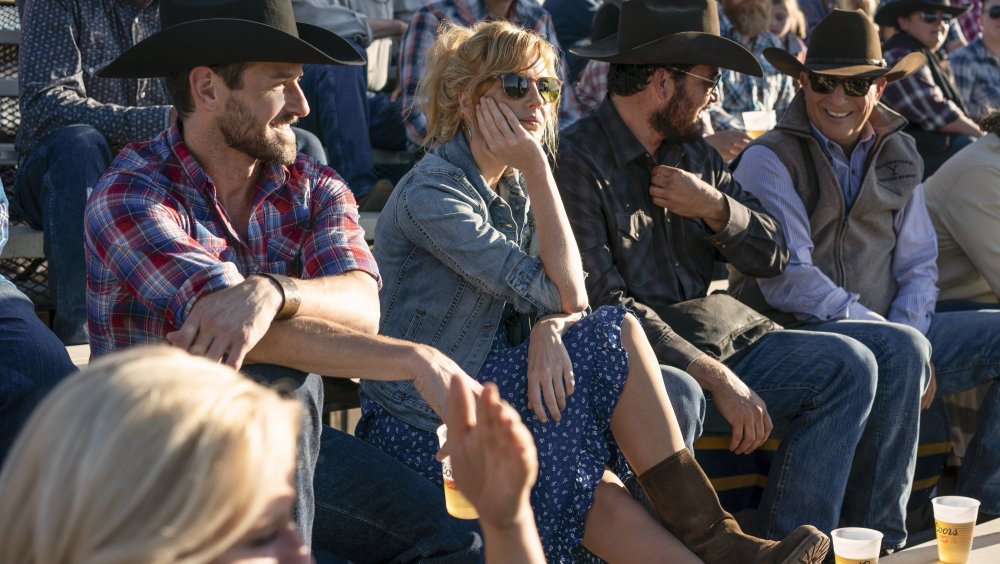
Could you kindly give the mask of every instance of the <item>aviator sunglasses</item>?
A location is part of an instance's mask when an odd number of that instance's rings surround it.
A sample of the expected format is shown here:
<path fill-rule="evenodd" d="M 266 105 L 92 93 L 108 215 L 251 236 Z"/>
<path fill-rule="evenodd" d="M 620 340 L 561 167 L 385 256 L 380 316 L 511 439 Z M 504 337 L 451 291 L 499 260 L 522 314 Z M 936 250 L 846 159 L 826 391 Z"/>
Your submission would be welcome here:
<path fill-rule="evenodd" d="M 939 20 L 946 24 L 950 23 L 953 18 L 953 15 L 946 13 L 937 12 L 933 11 L 923 11 L 921 15 L 923 21 L 929 24 L 935 23 Z"/>
<path fill-rule="evenodd" d="M 834 92 L 838 84 L 842 86 L 845 94 L 849 96 L 860 97 L 867 95 L 871 86 L 878 79 L 866 78 L 843 78 L 835 77 L 813 73 L 809 73 L 809 79 L 812 90 L 817 93 L 822 94 L 829 94 Z"/>
<path fill-rule="evenodd" d="M 532 81 L 535 83 L 540 97 L 547 103 L 554 103 L 559 99 L 562 83 L 558 78 L 550 77 L 542 77 L 534 80 L 520 74 L 514 73 L 508 73 L 497 76 L 501 82 L 503 91 L 508 98 L 516 100 L 524 97 L 528 92 Z"/>

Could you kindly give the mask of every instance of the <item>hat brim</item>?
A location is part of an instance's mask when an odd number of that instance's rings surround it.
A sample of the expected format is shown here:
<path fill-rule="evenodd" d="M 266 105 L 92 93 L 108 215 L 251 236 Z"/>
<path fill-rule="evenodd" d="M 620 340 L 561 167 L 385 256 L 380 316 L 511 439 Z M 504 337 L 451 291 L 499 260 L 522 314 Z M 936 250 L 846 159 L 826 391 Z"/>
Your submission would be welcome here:
<path fill-rule="evenodd" d="M 884 77 L 889 82 L 902 79 L 912 74 L 918 70 L 926 63 L 926 59 L 922 53 L 916 52 L 908 54 L 890 68 L 886 68 L 873 65 L 849 65 L 845 66 L 823 65 L 805 65 L 788 52 L 781 49 L 771 47 L 764 50 L 763 54 L 767 61 L 782 73 L 798 78 L 801 72 L 809 72 L 837 77 L 868 78 Z"/>
<path fill-rule="evenodd" d="M 183 23 L 160 31 L 133 46 L 109 64 L 98 71 L 99 76 L 110 78 L 146 78 L 164 76 L 199 66 L 246 62 L 281 62 L 311 64 L 363 65 L 366 58 L 348 41 L 324 28 L 297 22 L 298 38 L 274 27 L 253 21 L 236 19 L 206 19 Z"/>
<path fill-rule="evenodd" d="M 971 8 L 971 5 L 965 6 L 943 6 L 939 4 L 918 2 L 912 3 L 897 0 L 886 4 L 877 12 L 874 18 L 874 22 L 881 27 L 898 27 L 898 17 L 905 16 L 911 13 L 919 11 L 938 11 L 949 14 L 955 17 L 963 14 Z"/>
<path fill-rule="evenodd" d="M 763 69 L 751 52 L 737 42 L 713 34 L 701 32 L 681 32 L 659 38 L 655 40 L 620 52 L 618 42 L 619 35 L 615 34 L 588 46 L 570 49 L 570 52 L 585 58 L 620 64 L 676 64 L 709 65 L 759 77 L 763 75 Z"/>

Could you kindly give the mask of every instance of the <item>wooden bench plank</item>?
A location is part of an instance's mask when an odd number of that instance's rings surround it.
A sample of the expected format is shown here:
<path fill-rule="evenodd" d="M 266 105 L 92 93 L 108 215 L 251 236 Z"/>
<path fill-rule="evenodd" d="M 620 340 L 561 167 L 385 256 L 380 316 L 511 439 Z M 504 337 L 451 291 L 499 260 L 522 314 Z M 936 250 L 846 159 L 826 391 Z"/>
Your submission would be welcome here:
<path fill-rule="evenodd" d="M 24 257 L 33 258 L 44 257 L 43 233 L 26 225 L 19 224 L 9 226 L 9 239 L 2 252 L 2 258 Z"/>

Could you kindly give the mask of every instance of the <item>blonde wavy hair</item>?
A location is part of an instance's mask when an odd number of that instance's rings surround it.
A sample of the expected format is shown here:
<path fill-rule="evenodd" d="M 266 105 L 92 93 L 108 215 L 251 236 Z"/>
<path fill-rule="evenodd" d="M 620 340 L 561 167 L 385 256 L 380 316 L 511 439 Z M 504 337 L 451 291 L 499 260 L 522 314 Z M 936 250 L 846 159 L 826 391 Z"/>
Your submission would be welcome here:
<path fill-rule="evenodd" d="M 784 7 L 788 15 L 789 28 L 788 32 L 796 35 L 800 38 L 805 39 L 808 30 L 805 17 L 800 8 L 797 0 L 773 0 L 772 7 L 780 5 Z"/>
<path fill-rule="evenodd" d="M 10 451 L 0 479 L 0 562 L 26 564 L 206 563 L 213 560 L 248 534 L 270 500 L 259 495 L 265 484 L 289 480 L 288 469 L 295 452 L 300 409 L 297 403 L 257 384 L 229 368 L 175 349 L 164 347 L 139 347 L 100 359 L 59 385 L 37 408 Z"/>
<path fill-rule="evenodd" d="M 443 24 L 427 55 L 424 72 L 418 83 L 416 100 L 426 117 L 427 131 L 423 146 L 428 147 L 453 139 L 465 122 L 461 109 L 462 94 L 469 96 L 471 110 L 500 74 L 526 71 L 542 60 L 551 76 L 556 76 L 558 55 L 548 41 L 533 31 L 526 30 L 507 21 L 498 20 L 478 23 L 469 28 L 449 23 Z M 542 141 L 549 153 L 554 156 L 556 141 L 558 102 L 551 106 L 550 118 L 546 123 Z M 479 133 L 472 115 L 473 132 Z"/>

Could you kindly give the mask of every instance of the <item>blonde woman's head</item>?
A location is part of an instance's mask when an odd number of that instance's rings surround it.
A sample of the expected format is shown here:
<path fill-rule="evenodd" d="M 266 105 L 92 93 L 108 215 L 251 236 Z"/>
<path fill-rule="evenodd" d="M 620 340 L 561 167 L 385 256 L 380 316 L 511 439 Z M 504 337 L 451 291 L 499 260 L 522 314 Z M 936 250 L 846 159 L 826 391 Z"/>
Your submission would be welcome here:
<path fill-rule="evenodd" d="M 797 0 L 772 0 L 771 21 L 769 30 L 783 40 L 788 33 L 792 33 L 803 39 L 807 36 L 807 25 L 804 15 L 799 7 Z"/>
<path fill-rule="evenodd" d="M 222 561 L 246 544 L 283 541 L 288 549 L 299 536 L 290 521 L 294 490 L 291 484 L 300 411 L 297 403 L 255 383 L 227 367 L 166 347 L 139 347 L 95 361 L 87 369 L 63 382 L 42 402 L 17 439 L 0 476 L 0 562 L 39 563 L 196 563 Z M 300 540 L 296 550 L 304 554 Z"/>
<path fill-rule="evenodd" d="M 519 111 L 517 107 L 532 104 L 528 98 L 535 100 L 540 117 L 522 119 L 522 124 L 530 130 L 532 119 L 541 119 L 545 123 L 538 124 L 537 135 L 550 152 L 554 151 L 559 100 L 548 102 L 540 98 L 538 84 L 529 84 L 540 78 L 555 78 L 558 63 L 556 52 L 542 36 L 505 21 L 479 22 L 470 28 L 449 24 L 443 25 L 427 55 L 424 73 L 418 85 L 417 100 L 427 120 L 427 135 L 423 144 L 430 146 L 448 141 L 461 131 L 471 127 L 474 135 L 480 131 L 476 117 L 476 106 L 491 89 L 502 94 L 490 97 L 513 108 L 520 119 L 531 113 L 531 109 Z M 519 74 L 529 79 L 526 95 L 515 100 L 503 94 L 500 75 Z"/>

